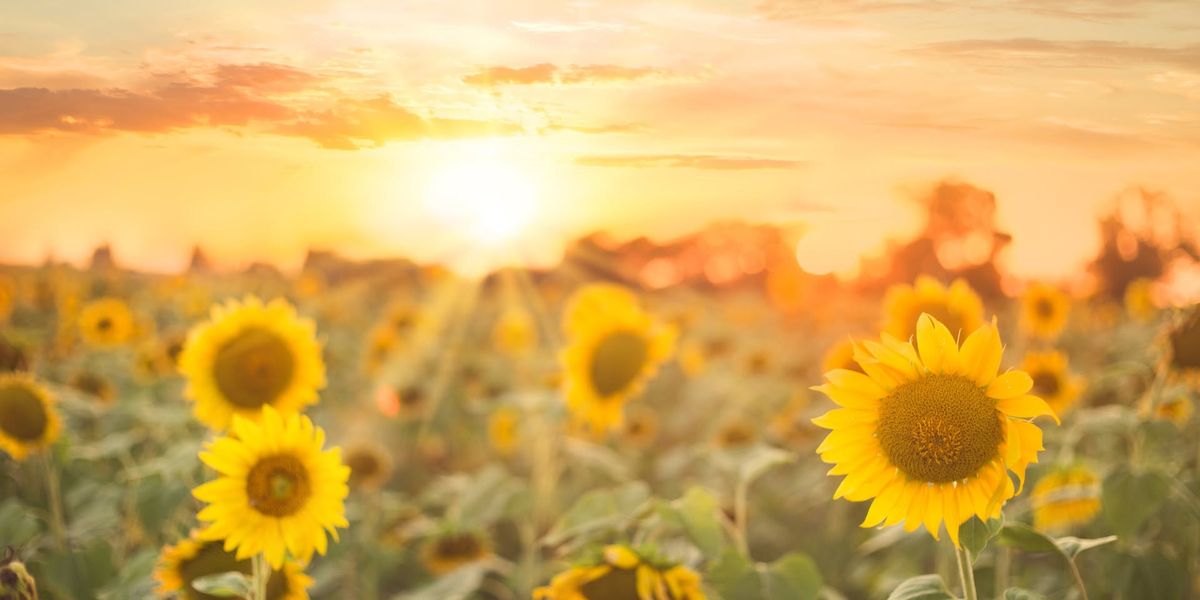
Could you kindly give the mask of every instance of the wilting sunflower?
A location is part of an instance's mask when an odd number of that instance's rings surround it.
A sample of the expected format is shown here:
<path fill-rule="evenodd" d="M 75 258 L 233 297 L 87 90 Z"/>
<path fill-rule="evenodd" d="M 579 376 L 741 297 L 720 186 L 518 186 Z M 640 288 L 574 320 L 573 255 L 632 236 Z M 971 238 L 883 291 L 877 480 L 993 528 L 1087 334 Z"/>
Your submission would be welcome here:
<path fill-rule="evenodd" d="M 856 358 L 866 374 L 841 369 L 826 373 L 827 384 L 815 387 L 840 405 L 812 422 L 831 431 L 817 449 L 823 461 L 834 464 L 830 475 L 846 475 L 833 496 L 854 501 L 874 499 L 862 526 L 894 525 L 902 521 L 909 532 L 923 524 L 936 539 L 943 521 L 953 542 L 958 545 L 958 527 L 973 514 L 985 519 L 998 516 L 1005 501 L 1020 492 L 1007 473 L 1013 470 L 1023 487 L 1026 469 L 1042 448 L 1042 431 L 1030 420 L 1043 414 L 1058 419 L 1044 400 L 1028 393 L 1034 382 L 1023 370 L 997 374 L 1003 350 L 995 322 L 979 327 L 959 346 L 948 328 L 927 314 L 922 314 L 916 326 L 916 346 L 885 334 L 879 342 L 866 341 L 856 350 Z"/>
<path fill-rule="evenodd" d="M 1098 513 L 1101 507 L 1099 479 L 1091 470 L 1081 465 L 1058 467 L 1044 476 L 1034 485 L 1031 494 L 1031 502 L 1033 506 L 1035 527 L 1041 531 L 1057 533 L 1088 522 Z"/>
<path fill-rule="evenodd" d="M 932 277 L 920 276 L 912 286 L 900 284 L 888 288 L 884 302 L 886 318 L 883 331 L 901 340 L 910 340 L 915 333 L 914 327 L 920 315 L 926 312 L 946 326 L 955 338 L 975 330 L 983 324 L 983 313 L 982 300 L 964 279 L 955 279 L 948 288 Z"/>
<path fill-rule="evenodd" d="M 6 452 L 16 460 L 23 460 L 28 454 L 45 448 L 58 439 L 61 426 L 51 397 L 45 389 L 28 376 L 16 373 L 0 373 L 0 449 Z"/>
<path fill-rule="evenodd" d="M 189 537 L 172 546 L 164 547 L 153 575 L 158 584 L 157 593 L 162 596 L 178 597 L 184 600 L 218 600 L 219 597 L 197 591 L 191 584 L 202 577 L 228 572 L 238 572 L 248 575 L 252 573 L 252 562 L 248 559 L 238 560 L 234 553 L 225 550 L 221 541 L 203 541 L 195 530 Z M 281 569 L 274 570 L 267 582 L 267 600 L 309 600 L 307 589 L 314 581 L 305 574 L 298 563 L 289 560 Z"/>
<path fill-rule="evenodd" d="M 89 302 L 82 307 L 78 315 L 79 332 L 83 340 L 96 347 L 115 347 L 125 343 L 134 335 L 135 325 L 133 315 L 128 305 L 122 299 L 106 297 Z"/>
<path fill-rule="evenodd" d="M 627 546 L 613 545 L 605 548 L 600 556 L 555 576 L 548 585 L 534 590 L 534 600 L 705 600 L 701 577 L 694 571 L 684 566 L 642 556 Z"/>
<path fill-rule="evenodd" d="M 1195 305 L 1165 331 L 1164 350 L 1164 366 L 1171 381 L 1181 382 L 1193 388 L 1200 388 L 1200 305 Z"/>
<path fill-rule="evenodd" d="M 1146 278 L 1139 278 L 1127 284 L 1123 297 L 1124 304 L 1127 314 L 1136 321 L 1147 322 L 1154 318 L 1158 312 L 1158 308 L 1154 302 L 1153 291 L 1154 284 L 1153 280 Z"/>
<path fill-rule="evenodd" d="M 1081 393 L 1082 385 L 1080 379 L 1071 375 L 1068 371 L 1068 358 L 1057 350 L 1047 352 L 1031 352 L 1026 355 L 1021 367 L 1033 380 L 1032 393 L 1045 400 L 1057 415 L 1063 415 L 1073 408 Z"/>
<path fill-rule="evenodd" d="M 588 424 L 595 435 L 601 435 L 621 424 L 625 401 L 640 392 L 660 364 L 669 358 L 675 343 L 676 333 L 670 326 L 660 323 L 640 308 L 633 294 L 619 287 L 605 284 L 592 284 L 577 292 L 569 303 L 564 318 L 564 327 L 569 343 L 560 356 L 566 375 L 564 383 L 567 406 L 578 420 Z"/>
<path fill-rule="evenodd" d="M 500 407 L 492 413 L 488 420 L 487 428 L 489 442 L 496 451 L 505 456 L 511 456 L 516 450 L 520 441 L 519 414 L 517 410 L 511 407 Z"/>
<path fill-rule="evenodd" d="M 533 350 L 538 341 L 536 320 L 528 311 L 515 306 L 504 311 L 499 317 L 494 325 L 492 332 L 492 344 L 496 350 L 508 356 L 518 356 L 523 355 Z"/>
<path fill-rule="evenodd" d="M 1022 327 L 1033 336 L 1045 339 L 1055 338 L 1065 328 L 1070 308 L 1070 300 L 1064 292 L 1052 286 L 1041 283 L 1032 283 L 1028 287 L 1021 301 L 1022 309 Z"/>
<path fill-rule="evenodd" d="M 491 543 L 482 533 L 458 530 L 457 532 L 444 532 L 429 538 L 423 545 L 421 551 L 421 560 L 426 569 L 434 575 L 443 575 L 466 565 L 484 561 L 492 556 Z"/>
<path fill-rule="evenodd" d="M 37 600 L 38 594 L 36 581 L 23 563 L 17 560 L 12 546 L 7 546 L 4 551 L 4 555 L 0 560 L 0 597 L 9 600 Z"/>
<path fill-rule="evenodd" d="M 226 429 L 235 415 L 253 420 L 262 415 L 262 406 L 270 406 L 284 413 L 296 412 L 318 400 L 317 392 L 325 385 L 325 370 L 313 322 L 298 317 L 295 311 L 285 300 L 277 299 L 265 304 L 256 297 L 248 296 L 242 301 L 233 301 L 213 307 L 210 320 L 197 325 L 191 330 L 179 359 L 179 371 L 188 379 L 186 394 L 195 401 L 194 414 L 202 422 L 217 431 Z"/>
<path fill-rule="evenodd" d="M 225 550 L 236 550 L 238 560 L 262 553 L 275 569 L 281 568 L 288 553 L 306 565 L 314 552 L 324 555 L 327 545 L 326 532 L 338 540 L 336 527 L 348 527 L 343 508 L 350 468 L 342 464 L 340 449 L 322 450 L 325 437 L 324 430 L 315 427 L 308 417 L 293 413 L 285 416 L 266 404 L 258 423 L 235 414 L 232 429 L 235 435 L 219 438 L 200 453 L 201 460 L 220 473 L 216 480 L 197 486 L 192 495 L 209 505 L 197 514 L 199 520 L 210 524 L 199 534 L 205 541 L 224 540 Z"/>
<path fill-rule="evenodd" d="M 363 442 L 345 447 L 344 464 L 350 468 L 349 488 L 357 490 L 377 490 L 385 484 L 391 476 L 393 469 L 393 462 L 391 457 L 383 447 L 376 443 Z"/>

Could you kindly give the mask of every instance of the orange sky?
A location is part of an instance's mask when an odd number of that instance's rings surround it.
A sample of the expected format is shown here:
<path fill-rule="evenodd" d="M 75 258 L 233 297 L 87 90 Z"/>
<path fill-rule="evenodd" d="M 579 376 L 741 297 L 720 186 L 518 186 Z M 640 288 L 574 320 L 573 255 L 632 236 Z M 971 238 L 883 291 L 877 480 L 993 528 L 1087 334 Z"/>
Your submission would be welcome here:
<path fill-rule="evenodd" d="M 941 178 L 955 177 L 997 193 L 1000 225 L 1015 235 L 1008 265 L 1026 276 L 1070 275 L 1094 251 L 1095 217 L 1119 192 L 1137 184 L 1166 192 L 1194 215 L 1200 208 L 1200 13 L 1190 1 L 1076 0 L 844 0 L 513 1 L 272 1 L 260 2 L 162 0 L 149 11 L 141 0 L 45 0 L 0 4 L 0 261 L 80 260 L 100 241 L 112 241 L 119 259 L 146 268 L 178 269 L 198 242 L 224 265 L 266 259 L 294 267 L 311 244 L 361 256 L 402 253 L 422 258 L 494 254 L 494 249 L 465 239 L 473 214 L 509 214 L 505 208 L 431 215 L 430 182 L 471 160 L 500 165 L 533 188 L 533 210 L 517 239 L 522 253 L 550 261 L 564 239 L 602 227 L 624 234 L 676 235 L 724 218 L 808 222 L 831 251 L 852 255 L 876 249 L 886 236 L 910 233 L 918 223 L 910 198 Z"/>

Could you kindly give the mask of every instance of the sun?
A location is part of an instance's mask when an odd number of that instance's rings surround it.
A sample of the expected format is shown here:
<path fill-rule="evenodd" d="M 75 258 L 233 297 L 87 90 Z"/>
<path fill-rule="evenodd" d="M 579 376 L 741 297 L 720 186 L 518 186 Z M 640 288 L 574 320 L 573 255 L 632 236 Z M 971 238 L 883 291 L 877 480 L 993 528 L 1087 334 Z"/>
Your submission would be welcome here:
<path fill-rule="evenodd" d="M 445 226 L 457 229 L 463 235 L 482 245 L 498 245 L 516 240 L 525 232 L 535 217 L 536 201 L 536 190 L 529 177 L 517 167 L 494 157 L 479 157 L 451 162 L 434 171 L 431 175 L 425 191 L 425 201 L 430 214 Z"/>

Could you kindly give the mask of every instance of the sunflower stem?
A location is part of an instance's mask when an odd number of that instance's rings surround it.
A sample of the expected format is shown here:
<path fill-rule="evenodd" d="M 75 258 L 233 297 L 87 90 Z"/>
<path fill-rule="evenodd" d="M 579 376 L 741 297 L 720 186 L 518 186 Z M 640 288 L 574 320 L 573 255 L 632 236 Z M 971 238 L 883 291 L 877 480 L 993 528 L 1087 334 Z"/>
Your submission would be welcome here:
<path fill-rule="evenodd" d="M 41 454 L 51 513 L 51 526 L 57 549 L 61 551 L 66 549 L 65 521 L 63 511 L 59 478 L 50 457 L 50 449 L 39 453 Z"/>
<path fill-rule="evenodd" d="M 1074 560 L 1067 560 L 1075 583 L 1080 593 L 1082 600 L 1088 600 L 1088 596 L 1084 582 Z"/>
<path fill-rule="evenodd" d="M 964 548 L 960 547 L 955 548 L 958 568 L 964 596 L 964 600 L 978 600 L 978 596 L 975 584 L 973 569 L 968 551 Z"/>
<path fill-rule="evenodd" d="M 252 569 L 254 593 L 254 600 L 267 600 L 267 591 L 269 576 L 270 572 L 264 554 L 260 553 L 253 557 L 252 562 Z"/>
<path fill-rule="evenodd" d="M 735 539 L 740 552 L 744 557 L 749 557 L 749 552 L 747 536 L 748 506 L 748 482 L 743 480 L 738 483 L 735 489 L 734 508 L 734 516 L 736 537 Z"/>

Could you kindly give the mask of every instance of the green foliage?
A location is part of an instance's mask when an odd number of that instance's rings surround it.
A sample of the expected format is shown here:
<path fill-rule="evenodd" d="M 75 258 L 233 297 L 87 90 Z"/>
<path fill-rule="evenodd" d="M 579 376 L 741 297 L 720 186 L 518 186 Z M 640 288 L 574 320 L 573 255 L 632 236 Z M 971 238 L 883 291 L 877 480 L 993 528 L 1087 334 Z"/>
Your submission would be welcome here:
<path fill-rule="evenodd" d="M 937 575 L 924 575 L 908 579 L 895 588 L 886 600 L 955 600 L 948 590 L 944 581 Z"/>

